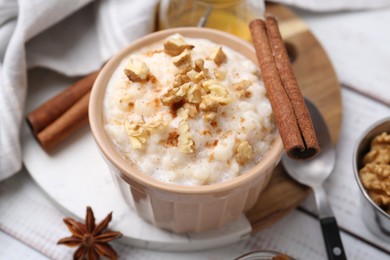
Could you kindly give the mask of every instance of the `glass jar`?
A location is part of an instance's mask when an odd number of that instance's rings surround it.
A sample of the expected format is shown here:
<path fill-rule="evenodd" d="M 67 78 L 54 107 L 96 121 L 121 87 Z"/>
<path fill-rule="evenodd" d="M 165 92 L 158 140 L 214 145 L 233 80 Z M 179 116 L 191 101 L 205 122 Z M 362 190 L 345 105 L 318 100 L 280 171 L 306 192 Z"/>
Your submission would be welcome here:
<path fill-rule="evenodd" d="M 231 33 L 244 39 L 250 41 L 251 39 L 249 28 L 249 22 L 254 19 L 263 17 L 264 9 L 264 2 L 261 0 L 160 0 L 159 19 L 159 30 L 175 27 L 185 27 L 192 26 L 212 28 Z"/>

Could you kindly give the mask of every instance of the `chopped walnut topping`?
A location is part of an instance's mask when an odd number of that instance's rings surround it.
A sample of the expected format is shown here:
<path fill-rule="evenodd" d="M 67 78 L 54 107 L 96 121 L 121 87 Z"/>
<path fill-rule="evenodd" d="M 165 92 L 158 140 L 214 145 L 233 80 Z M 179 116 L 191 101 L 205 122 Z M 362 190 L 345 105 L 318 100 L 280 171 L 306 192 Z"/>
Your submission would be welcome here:
<path fill-rule="evenodd" d="M 190 118 L 194 118 L 198 112 L 197 107 L 196 105 L 189 103 L 185 103 L 183 106 L 184 109 L 188 110 L 188 115 Z"/>
<path fill-rule="evenodd" d="M 186 43 L 182 37 L 180 38 L 176 38 L 170 37 L 172 38 L 168 38 L 164 43 L 164 52 L 172 56 L 176 56 L 180 54 L 185 50 L 191 50 L 195 47 L 192 45 L 190 45 Z"/>
<path fill-rule="evenodd" d="M 214 80 L 209 80 L 204 82 L 203 81 L 202 86 L 210 93 L 204 97 L 214 100 L 220 104 L 225 105 L 231 102 L 231 100 L 228 92 L 226 88 L 221 85 L 218 81 Z"/>
<path fill-rule="evenodd" d="M 363 160 L 364 166 L 359 172 L 361 181 L 364 187 L 371 198 L 375 203 L 386 211 L 390 215 L 390 134 L 384 132 L 373 139 L 371 143 L 371 147 L 370 151 L 366 154 Z"/>
<path fill-rule="evenodd" d="M 188 90 L 187 93 L 187 101 L 194 104 L 199 104 L 202 100 L 201 88 L 200 86 L 196 84 L 192 84 Z"/>
<path fill-rule="evenodd" d="M 195 59 L 194 66 L 194 70 L 197 72 L 201 72 L 205 69 L 204 66 L 204 60 L 202 59 L 197 59 L 196 61 Z"/>
<path fill-rule="evenodd" d="M 180 121 L 178 129 L 179 133 L 178 142 L 178 147 L 181 152 L 186 153 L 190 153 L 194 152 L 194 143 L 191 138 L 191 135 L 189 129 L 189 125 L 187 121 L 185 120 L 181 120 L 183 121 Z"/>
<path fill-rule="evenodd" d="M 137 61 L 139 60 L 130 59 L 124 70 L 124 72 L 130 81 L 137 82 L 145 81 L 148 80 L 150 71 L 146 64 L 143 62 Z"/>
<path fill-rule="evenodd" d="M 218 102 L 214 99 L 206 97 L 205 96 L 199 106 L 200 109 L 206 111 L 217 111 L 218 106 Z"/>
<path fill-rule="evenodd" d="M 172 105 L 172 104 L 180 102 L 183 98 L 183 96 L 176 95 L 177 91 L 178 93 L 179 88 L 170 88 L 167 92 L 160 97 L 160 101 L 165 105 Z"/>
<path fill-rule="evenodd" d="M 211 122 L 215 121 L 217 117 L 217 113 L 215 112 L 210 111 L 206 111 L 203 116 L 204 120 L 207 122 Z"/>
<path fill-rule="evenodd" d="M 190 52 L 187 49 L 180 54 L 172 58 L 172 61 L 174 65 L 178 68 L 180 72 L 184 72 L 184 73 L 192 69 L 192 61 Z"/>
<path fill-rule="evenodd" d="M 161 119 L 156 119 L 148 123 L 144 126 L 148 131 L 153 132 L 153 131 L 162 129 L 167 126 L 166 122 L 165 122 Z"/>
<path fill-rule="evenodd" d="M 235 157 L 237 162 L 242 165 L 244 164 L 252 158 L 254 154 L 253 148 L 248 141 L 241 141 L 238 146 L 237 148 L 236 155 Z"/>
<path fill-rule="evenodd" d="M 177 116 L 181 118 L 183 119 L 181 120 L 187 120 L 189 116 L 189 109 L 187 108 L 182 107 L 178 109 L 177 112 Z"/>
<path fill-rule="evenodd" d="M 205 74 L 203 71 L 199 72 L 194 71 L 196 70 L 191 70 L 189 71 L 188 71 L 186 75 L 190 78 L 190 80 L 196 83 L 200 83 L 202 81 L 206 79 L 206 75 Z"/>
<path fill-rule="evenodd" d="M 227 60 L 227 56 L 226 55 L 223 51 L 221 46 L 218 47 L 212 51 L 210 58 L 214 61 L 216 65 L 220 66 L 221 64 Z"/>
<path fill-rule="evenodd" d="M 221 80 L 221 81 L 225 79 L 226 75 L 226 71 L 216 70 L 215 69 L 214 74 L 217 80 Z"/>
<path fill-rule="evenodd" d="M 175 79 L 173 83 L 173 87 L 178 87 L 190 81 L 190 78 L 186 75 L 181 74 L 177 74 L 175 77 Z"/>
<path fill-rule="evenodd" d="M 125 129 L 126 132 L 129 137 L 131 144 L 134 149 L 142 149 L 144 144 L 145 144 L 149 135 L 149 131 L 145 128 L 144 123 L 144 121 L 136 122 L 131 122 L 125 121 L 124 125 Z"/>
<path fill-rule="evenodd" d="M 175 94 L 177 96 L 184 98 L 187 94 L 187 93 L 191 86 L 191 84 L 192 83 L 188 82 L 180 86 Z"/>
<path fill-rule="evenodd" d="M 248 97 L 247 90 L 251 83 L 249 80 L 243 80 L 241 81 L 233 84 L 233 88 L 235 89 L 237 93 L 240 98 L 243 97 Z"/>

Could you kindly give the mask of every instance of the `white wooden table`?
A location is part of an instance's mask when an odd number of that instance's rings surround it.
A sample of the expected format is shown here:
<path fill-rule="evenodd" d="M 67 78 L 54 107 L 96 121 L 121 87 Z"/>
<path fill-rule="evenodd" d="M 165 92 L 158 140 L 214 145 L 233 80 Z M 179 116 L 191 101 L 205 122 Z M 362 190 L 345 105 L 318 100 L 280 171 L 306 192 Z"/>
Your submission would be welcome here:
<path fill-rule="evenodd" d="M 389 259 L 390 244 L 377 238 L 369 232 L 362 221 L 358 186 L 355 182 L 352 167 L 352 151 L 361 133 L 373 122 L 390 115 L 390 45 L 390 9 L 373 11 L 345 12 L 319 14 L 296 10 L 299 16 L 304 19 L 330 56 L 342 85 L 343 119 L 341 134 L 337 150 L 337 165 L 332 175 L 326 182 L 325 187 L 339 224 L 342 230 L 342 237 L 347 255 L 349 259 Z M 0 183 L 0 259 L 70 259 L 74 249 L 56 245 L 57 240 L 70 234 L 62 223 L 63 213 L 52 204 L 24 169 L 21 172 L 7 180 Z M 326 259 L 326 255 L 319 224 L 312 212 L 315 212 L 311 195 L 299 208 L 269 228 L 240 243 L 207 251 L 186 253 L 159 252 L 130 247 L 117 242 L 112 243 L 122 259 L 230 259 L 253 250 L 272 250 L 284 252 L 299 259 Z M 39 84 L 40 77 L 34 77 L 35 69 L 29 75 L 30 83 Z"/>

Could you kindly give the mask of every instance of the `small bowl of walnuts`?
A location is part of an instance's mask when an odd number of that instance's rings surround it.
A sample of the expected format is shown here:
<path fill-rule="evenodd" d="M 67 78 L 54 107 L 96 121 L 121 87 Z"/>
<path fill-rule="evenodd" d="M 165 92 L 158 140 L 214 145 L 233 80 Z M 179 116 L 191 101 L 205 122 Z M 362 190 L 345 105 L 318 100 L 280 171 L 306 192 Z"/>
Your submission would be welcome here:
<path fill-rule="evenodd" d="M 362 209 L 363 219 L 369 230 L 379 237 L 390 242 L 390 116 L 375 123 L 364 132 L 358 141 L 354 151 L 353 160 L 354 174 L 362 195 Z"/>

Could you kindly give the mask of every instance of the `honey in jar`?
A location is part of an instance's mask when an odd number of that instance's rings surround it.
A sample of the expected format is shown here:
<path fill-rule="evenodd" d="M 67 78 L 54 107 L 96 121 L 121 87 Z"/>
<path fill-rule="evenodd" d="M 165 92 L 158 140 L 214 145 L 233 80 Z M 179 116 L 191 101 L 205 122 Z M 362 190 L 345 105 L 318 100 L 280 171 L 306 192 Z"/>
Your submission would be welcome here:
<path fill-rule="evenodd" d="M 235 35 L 246 40 L 250 41 L 251 37 L 248 25 L 251 20 L 262 17 L 264 10 L 264 2 L 259 0 L 175 0 L 160 0 L 159 21 L 159 30 L 175 27 L 185 27 L 192 26 L 212 28 L 224 31 Z"/>

